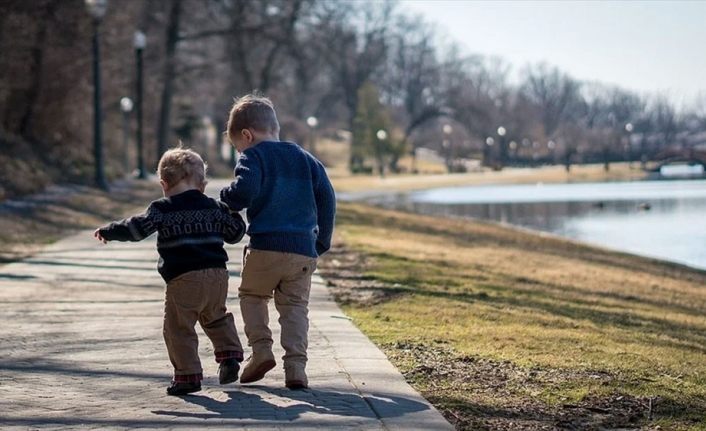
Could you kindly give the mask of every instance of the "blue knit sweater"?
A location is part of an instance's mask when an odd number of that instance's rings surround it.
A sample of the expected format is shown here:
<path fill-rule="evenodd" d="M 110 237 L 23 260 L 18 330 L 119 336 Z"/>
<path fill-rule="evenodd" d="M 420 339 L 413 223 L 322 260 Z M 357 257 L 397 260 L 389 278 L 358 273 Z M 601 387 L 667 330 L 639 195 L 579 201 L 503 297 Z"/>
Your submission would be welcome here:
<path fill-rule="evenodd" d="M 333 230 L 335 213 L 335 194 L 322 164 L 313 156 L 294 143 L 274 141 L 263 141 L 241 153 L 235 171 L 235 181 L 228 187 L 221 190 L 220 199 L 236 212 L 247 208 L 249 244 L 253 249 L 286 252 L 317 257 L 329 249 Z"/>

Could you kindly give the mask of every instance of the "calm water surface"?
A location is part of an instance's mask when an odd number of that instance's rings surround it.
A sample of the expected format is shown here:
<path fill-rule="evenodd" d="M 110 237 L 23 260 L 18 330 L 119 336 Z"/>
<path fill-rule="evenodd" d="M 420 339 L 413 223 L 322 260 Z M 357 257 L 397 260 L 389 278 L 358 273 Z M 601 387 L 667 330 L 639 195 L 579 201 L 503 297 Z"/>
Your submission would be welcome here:
<path fill-rule="evenodd" d="M 627 252 L 673 261 L 706 270 L 706 181 L 701 180 L 685 181 L 660 181 L 531 185 L 504 185 L 442 188 L 370 199 L 374 202 L 386 206 L 429 214 L 488 219 L 543 231 Z"/>

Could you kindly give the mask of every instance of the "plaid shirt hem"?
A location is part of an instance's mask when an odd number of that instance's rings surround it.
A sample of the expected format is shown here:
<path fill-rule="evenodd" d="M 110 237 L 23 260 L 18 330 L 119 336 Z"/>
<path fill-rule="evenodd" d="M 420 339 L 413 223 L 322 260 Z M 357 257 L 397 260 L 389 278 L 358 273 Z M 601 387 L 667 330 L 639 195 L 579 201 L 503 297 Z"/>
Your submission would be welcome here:
<path fill-rule="evenodd" d="M 174 376 L 173 381 L 177 383 L 197 383 L 201 382 L 202 379 L 203 381 L 203 376 L 202 372 L 197 374 L 177 375 Z"/>

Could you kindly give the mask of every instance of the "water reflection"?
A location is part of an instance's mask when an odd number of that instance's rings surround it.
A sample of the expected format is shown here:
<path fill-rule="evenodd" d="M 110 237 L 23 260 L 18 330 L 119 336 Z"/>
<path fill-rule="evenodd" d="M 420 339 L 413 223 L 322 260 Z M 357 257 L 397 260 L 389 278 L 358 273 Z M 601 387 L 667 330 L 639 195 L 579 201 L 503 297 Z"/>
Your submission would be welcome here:
<path fill-rule="evenodd" d="M 380 205 L 425 214 L 492 220 L 547 232 L 615 249 L 677 262 L 706 270 L 706 181 L 674 181 L 668 182 L 608 183 L 598 184 L 562 184 L 540 187 L 523 185 L 472 187 L 442 189 L 380 197 L 371 200 Z"/>

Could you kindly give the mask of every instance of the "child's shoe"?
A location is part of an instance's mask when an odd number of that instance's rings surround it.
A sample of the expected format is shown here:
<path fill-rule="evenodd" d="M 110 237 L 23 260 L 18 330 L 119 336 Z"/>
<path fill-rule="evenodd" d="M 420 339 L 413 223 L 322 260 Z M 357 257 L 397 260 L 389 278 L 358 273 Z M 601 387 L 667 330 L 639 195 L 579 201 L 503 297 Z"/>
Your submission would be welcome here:
<path fill-rule="evenodd" d="M 240 383 L 251 383 L 262 379 L 268 371 L 275 367 L 276 363 L 273 353 L 268 350 L 263 350 L 253 353 L 244 367 L 243 372 L 240 378 Z"/>
<path fill-rule="evenodd" d="M 225 359 L 220 363 L 219 368 L 219 383 L 222 385 L 232 383 L 238 381 L 238 373 L 240 369 L 239 362 L 235 359 Z"/>
<path fill-rule="evenodd" d="M 166 391 L 168 395 L 175 396 L 185 395 L 190 393 L 197 392 L 201 390 L 201 382 L 175 382 L 173 381 Z"/>
<path fill-rule="evenodd" d="M 300 364 L 285 364 L 285 386 L 289 389 L 293 390 L 304 389 L 308 388 L 308 379 L 305 370 L 305 366 Z"/>

